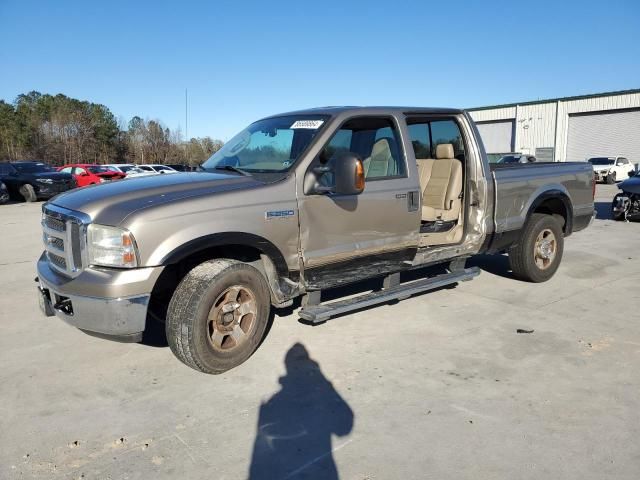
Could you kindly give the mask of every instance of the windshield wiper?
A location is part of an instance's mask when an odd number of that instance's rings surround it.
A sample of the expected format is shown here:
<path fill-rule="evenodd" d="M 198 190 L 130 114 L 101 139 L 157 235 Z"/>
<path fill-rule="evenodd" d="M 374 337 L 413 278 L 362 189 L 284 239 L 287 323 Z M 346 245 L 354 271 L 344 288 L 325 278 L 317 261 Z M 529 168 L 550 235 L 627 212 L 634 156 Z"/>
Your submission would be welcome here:
<path fill-rule="evenodd" d="M 214 167 L 214 170 L 220 170 L 231 171 L 239 173 L 245 176 L 249 176 L 249 174 L 243 170 L 240 169 L 236 167 L 229 165 L 226 165 L 222 166 L 218 166 Z"/>

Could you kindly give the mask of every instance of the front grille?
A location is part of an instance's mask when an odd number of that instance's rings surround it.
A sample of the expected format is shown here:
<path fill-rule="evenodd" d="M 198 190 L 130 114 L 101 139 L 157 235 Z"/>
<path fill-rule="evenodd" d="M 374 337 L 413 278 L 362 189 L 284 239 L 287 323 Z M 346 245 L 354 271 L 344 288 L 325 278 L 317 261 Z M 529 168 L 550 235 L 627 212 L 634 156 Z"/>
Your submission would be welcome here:
<path fill-rule="evenodd" d="M 89 222 L 88 218 L 82 218 L 83 214 L 79 214 L 47 204 L 43 210 L 42 224 L 43 228 L 43 239 L 48 260 L 51 267 L 68 276 L 74 277 L 79 274 L 85 264 L 84 258 L 86 226 Z"/>
<path fill-rule="evenodd" d="M 57 255 L 50 252 L 48 252 L 48 258 L 49 260 L 52 264 L 60 269 L 65 270 L 67 269 L 67 264 L 65 258 L 62 257 Z"/>
<path fill-rule="evenodd" d="M 46 227 L 50 228 L 57 231 L 62 232 L 66 230 L 66 226 L 65 222 L 57 218 L 51 217 L 53 216 L 46 215 L 45 218 L 44 222 Z"/>

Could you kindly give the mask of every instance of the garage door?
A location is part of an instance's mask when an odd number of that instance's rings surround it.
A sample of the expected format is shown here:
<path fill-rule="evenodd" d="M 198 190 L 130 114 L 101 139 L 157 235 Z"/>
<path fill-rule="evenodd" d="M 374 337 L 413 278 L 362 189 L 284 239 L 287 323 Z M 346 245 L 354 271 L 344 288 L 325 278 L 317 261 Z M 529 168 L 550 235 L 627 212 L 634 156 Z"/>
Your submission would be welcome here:
<path fill-rule="evenodd" d="M 508 121 L 485 122 L 480 122 L 476 124 L 479 131 L 487 153 L 506 153 L 513 152 L 513 144 L 514 120 L 506 120 Z"/>
<path fill-rule="evenodd" d="M 570 115 L 569 120 L 567 152 L 567 161 L 583 161 L 589 157 L 600 156 L 625 156 L 634 164 L 640 162 L 640 110 L 592 114 Z"/>

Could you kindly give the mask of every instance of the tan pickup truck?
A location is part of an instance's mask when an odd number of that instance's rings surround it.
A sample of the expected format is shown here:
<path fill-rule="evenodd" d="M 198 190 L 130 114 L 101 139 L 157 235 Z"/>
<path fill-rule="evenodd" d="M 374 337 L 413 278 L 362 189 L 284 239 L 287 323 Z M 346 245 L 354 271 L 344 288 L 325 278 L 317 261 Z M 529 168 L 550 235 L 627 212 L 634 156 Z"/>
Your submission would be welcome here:
<path fill-rule="evenodd" d="M 124 341 L 140 341 L 151 322 L 165 322 L 168 343 L 177 357 L 192 368 L 209 373 L 220 373 L 240 364 L 254 352 L 265 334 L 273 309 L 291 305 L 296 297 L 302 296 L 301 319 L 316 324 L 353 310 L 403 298 L 419 292 L 470 279 L 479 274 L 478 268 L 465 268 L 465 260 L 474 254 L 508 251 L 515 276 L 534 283 L 550 279 L 561 262 L 564 238 L 590 224 L 593 216 L 593 169 L 589 163 L 537 163 L 518 165 L 489 165 L 474 123 L 463 110 L 404 107 L 330 107 L 287 113 L 262 119 L 248 126 L 203 164 L 204 171 L 147 177 L 86 188 L 59 195 L 43 206 L 42 220 L 45 249 L 37 264 L 39 297 L 42 309 L 91 334 Z M 380 278 L 380 290 L 323 304 L 322 291 L 375 277 Z M 438 264 L 446 265 L 447 272 L 401 284 L 399 272 Z"/>

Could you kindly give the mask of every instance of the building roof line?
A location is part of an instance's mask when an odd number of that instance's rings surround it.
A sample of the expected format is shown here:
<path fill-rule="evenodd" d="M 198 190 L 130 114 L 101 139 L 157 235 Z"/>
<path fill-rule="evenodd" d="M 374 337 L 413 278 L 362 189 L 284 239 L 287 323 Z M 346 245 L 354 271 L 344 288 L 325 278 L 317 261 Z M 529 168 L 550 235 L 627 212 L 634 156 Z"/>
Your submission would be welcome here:
<path fill-rule="evenodd" d="M 576 96 L 561 97 L 548 99 L 501 104 L 486 106 L 467 108 L 464 110 L 471 111 L 477 111 L 502 108 L 508 108 L 518 106 L 541 104 L 547 103 L 571 101 L 610 96 L 615 96 L 629 94 L 635 94 L 640 93 L 640 89 L 630 89 L 628 90 L 624 90 L 591 94 L 588 94 Z"/>

